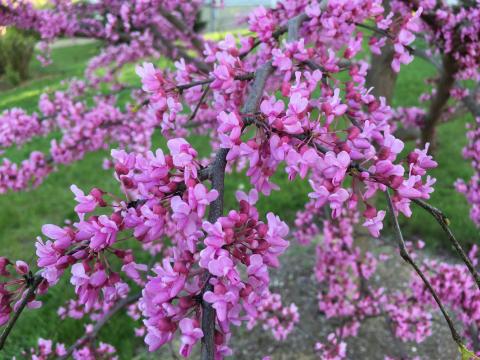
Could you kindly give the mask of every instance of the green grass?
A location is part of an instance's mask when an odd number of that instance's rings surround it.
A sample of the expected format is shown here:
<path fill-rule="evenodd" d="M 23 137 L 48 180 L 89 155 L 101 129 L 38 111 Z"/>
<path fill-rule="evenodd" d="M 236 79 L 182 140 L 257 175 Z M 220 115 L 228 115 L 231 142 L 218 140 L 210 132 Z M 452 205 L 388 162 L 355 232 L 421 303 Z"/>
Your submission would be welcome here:
<path fill-rule="evenodd" d="M 61 166 L 58 171 L 50 175 L 40 187 L 27 192 L 0 195 L 0 239 L 1 255 L 14 259 L 22 259 L 34 263 L 34 242 L 40 231 L 42 224 L 49 223 L 61 224 L 66 219 L 75 219 L 73 196 L 68 187 L 73 183 L 85 190 L 96 187 L 115 192 L 118 188 L 110 172 L 102 170 L 101 165 L 108 152 L 102 151 L 86 155 L 84 159 L 69 166 Z M 439 146 L 436 158 L 440 165 L 432 174 L 439 179 L 431 203 L 444 210 L 451 220 L 453 230 L 464 244 L 479 242 L 478 231 L 469 219 L 469 208 L 463 197 L 455 192 L 452 184 L 459 177 L 468 178 L 471 172 L 469 165 L 461 156 L 461 150 L 465 143 L 465 122 L 472 120 L 467 116 L 439 128 Z M 98 51 L 98 44 L 90 44 L 53 49 L 53 65 L 43 68 L 35 61 L 32 65 L 33 80 L 13 89 L 1 93 L 0 110 L 15 106 L 36 110 L 38 97 L 47 86 L 50 90 L 62 89 L 61 79 L 81 76 L 89 58 Z M 51 289 L 43 298 L 45 304 L 43 308 L 35 311 L 25 311 L 7 343 L 5 350 L 5 359 L 19 354 L 20 350 L 34 345 L 38 337 L 51 338 L 70 344 L 83 333 L 83 328 L 77 321 L 69 320 L 61 321 L 55 314 L 57 307 L 67 298 L 66 294 L 72 294 L 72 287 L 65 281 Z M 297 181 L 291 184 L 283 171 L 275 176 L 275 182 L 282 188 L 282 192 L 274 192 L 271 197 L 261 199 L 259 207 L 261 214 L 272 210 L 291 223 L 296 213 L 306 201 L 309 188 L 307 182 Z M 415 105 L 426 87 L 422 82 L 426 74 L 434 75 L 433 68 L 421 60 L 416 61 L 403 69 L 396 88 L 395 105 Z M 100 340 L 114 344 L 119 349 L 122 359 L 131 359 L 137 348 L 142 348 L 142 340 L 134 338 L 130 320 L 124 315 L 119 315 L 101 331 Z M 449 249 L 448 242 L 440 228 L 424 211 L 415 207 L 413 219 L 403 220 L 408 237 L 417 236 L 425 239 L 430 246 Z M 234 190 L 241 188 L 249 189 L 250 185 L 244 174 L 226 177 L 226 209 L 234 207 Z M 48 150 L 49 138 L 36 140 L 19 149 L 10 149 L 6 155 L 16 161 L 22 160 L 33 150 Z M 211 150 L 206 138 L 196 137 L 189 140 L 206 157 Z M 138 85 L 133 66 L 128 66 L 123 73 L 124 78 Z M 165 147 L 165 141 L 157 133 L 154 138 L 154 147 Z M 123 95 L 121 101 L 127 100 Z"/>

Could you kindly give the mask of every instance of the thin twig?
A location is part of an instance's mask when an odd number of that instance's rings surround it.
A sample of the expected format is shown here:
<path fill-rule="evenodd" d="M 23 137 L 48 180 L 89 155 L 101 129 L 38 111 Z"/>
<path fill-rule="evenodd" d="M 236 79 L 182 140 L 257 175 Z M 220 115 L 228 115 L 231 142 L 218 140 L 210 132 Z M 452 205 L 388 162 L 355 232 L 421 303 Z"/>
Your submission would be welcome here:
<path fill-rule="evenodd" d="M 204 102 L 207 95 L 210 89 L 207 85 L 203 91 L 201 96 L 194 110 L 189 117 L 187 121 L 189 123 L 194 120 L 202 103 Z"/>
<path fill-rule="evenodd" d="M 388 188 L 385 193 L 389 209 L 397 237 L 400 255 L 406 262 L 412 266 L 415 271 L 420 277 L 437 304 L 445 319 L 450 330 L 453 340 L 460 346 L 462 346 L 462 340 L 454 325 L 452 320 L 435 290 L 428 279 L 409 254 L 407 249 L 405 243 L 403 236 L 393 205 Z"/>
<path fill-rule="evenodd" d="M 188 37 L 188 38 L 195 49 L 201 56 L 204 49 L 204 44 L 202 40 L 198 36 L 192 32 L 188 26 L 180 19 L 173 14 L 170 10 L 165 9 L 162 5 L 158 5 L 158 9 L 160 14 L 178 30 L 183 34 Z"/>
<path fill-rule="evenodd" d="M 0 337 L 0 350 L 2 350 L 8 337 L 10 333 L 26 306 L 28 302 L 32 300 L 35 295 L 36 290 L 44 278 L 40 274 L 36 274 L 33 278 L 27 293 L 22 300 L 19 306 L 10 319 L 2 333 Z"/>
<path fill-rule="evenodd" d="M 138 300 L 141 296 L 141 292 L 134 294 L 129 296 L 119 301 L 115 306 L 99 320 L 97 322 L 93 328 L 91 332 L 86 333 L 71 346 L 67 350 L 66 354 L 58 358 L 60 360 L 64 360 L 69 358 L 75 350 L 81 346 L 85 345 L 87 342 L 92 341 L 103 327 L 115 314 L 126 306 L 131 304 Z"/>
<path fill-rule="evenodd" d="M 449 221 L 445 214 L 440 210 L 436 208 L 424 201 L 419 199 L 413 199 L 412 201 L 418 205 L 431 214 L 434 218 L 440 225 L 446 234 L 448 238 L 463 261 L 466 265 L 471 274 L 475 280 L 478 288 L 480 289 L 480 276 L 478 272 L 466 253 L 465 252 L 451 230 L 449 226 Z"/>
<path fill-rule="evenodd" d="M 197 86 L 206 85 L 212 83 L 215 79 L 214 77 L 210 77 L 205 79 L 193 81 L 189 83 L 177 85 L 175 88 L 176 89 L 181 92 L 181 91 Z M 238 75 L 234 77 L 235 80 L 246 81 L 251 80 L 255 77 L 253 73 L 246 73 L 248 74 Z"/>

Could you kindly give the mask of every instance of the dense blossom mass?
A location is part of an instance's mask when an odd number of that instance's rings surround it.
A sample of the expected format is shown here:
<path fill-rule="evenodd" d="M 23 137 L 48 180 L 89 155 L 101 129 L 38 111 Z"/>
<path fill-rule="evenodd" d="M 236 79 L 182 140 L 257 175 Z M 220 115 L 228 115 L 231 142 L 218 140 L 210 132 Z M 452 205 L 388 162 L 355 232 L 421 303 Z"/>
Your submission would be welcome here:
<path fill-rule="evenodd" d="M 461 335 L 451 326 L 452 337 L 464 354 L 478 342 L 479 306 L 476 248 L 463 257 L 469 267 L 427 260 L 415 265 L 421 244 L 405 243 L 400 233 L 400 255 L 415 268 L 410 288 L 390 293 L 370 282 L 384 256 L 360 250 L 353 238 L 360 227 L 377 239 L 384 230 L 386 217 L 412 216 L 414 201 L 426 207 L 436 182 L 430 171 L 437 166 L 428 141 L 407 152 L 398 130 L 413 128 L 427 129 L 437 118 L 420 108 L 392 108 L 385 97 L 376 97 L 367 83 L 369 65 L 363 58 L 365 42 L 374 55 L 392 47 L 391 70 L 397 73 L 417 55 L 414 39 L 424 37 L 428 57 L 442 56 L 449 87 L 446 97 L 461 100 L 469 96 L 464 80 L 479 80 L 480 8 L 478 1 L 456 7 L 430 1 L 391 1 L 387 10 L 380 0 L 279 1 L 275 8 L 258 7 L 245 19 L 250 33 L 244 36 L 227 35 L 219 42 L 206 40 L 195 31 L 196 19 L 203 2 L 155 0 L 129 1 L 110 0 L 91 3 L 63 1 L 39 10 L 25 0 L 0 4 L 0 24 L 38 32 L 43 42 L 42 60 L 48 62 L 48 44 L 59 36 L 96 38 L 103 41 L 103 51 L 89 62 L 84 81 L 71 80 L 63 91 L 41 94 L 37 113 L 14 108 L 0 114 L 0 148 L 24 145 L 36 137 L 62 134 L 51 141 L 49 153 L 35 151 L 18 165 L 5 157 L 0 167 L 0 193 L 23 190 L 40 184 L 60 164 L 70 164 L 99 149 L 116 147 L 104 164 L 118 181 L 118 189 L 84 189 L 71 185 L 77 218 L 64 226 L 46 224 L 36 242 L 38 272 L 33 273 L 25 262 L 0 257 L 0 325 L 8 324 L 21 305 L 34 308 L 41 305 L 37 298 L 66 275 L 77 295 L 58 310 L 60 318 L 90 319 L 85 336 L 70 347 L 44 339 L 26 353 L 35 358 L 111 359 L 117 355 L 112 345 L 94 341 L 102 322 L 123 307 L 138 324 L 135 334 L 143 337 L 150 352 L 180 338 L 179 354 L 188 358 L 201 341 L 203 359 L 220 359 L 231 354 L 232 326 L 261 326 L 282 342 L 302 320 L 295 304 L 285 304 L 270 284 L 271 269 L 281 267 L 281 255 L 297 241 L 305 246 L 320 236 L 313 270 L 318 283 L 318 308 L 325 317 L 339 319 L 340 326 L 311 349 L 323 360 L 348 358 L 347 338 L 357 335 L 364 319 L 384 315 L 392 323 L 392 336 L 401 341 L 421 342 L 431 335 L 432 313 L 444 304 L 454 311 L 465 327 Z M 271 212 L 260 214 L 255 203 L 280 189 L 273 176 L 309 183 L 310 189 L 291 229 L 279 216 Z M 478 129 L 472 127 L 464 154 L 477 170 L 469 183 L 457 182 L 457 187 L 472 204 L 471 218 L 478 224 L 480 217 Z M 235 209 L 223 209 L 225 173 L 245 172 L 250 184 L 248 192 L 237 191 Z M 187 138 L 192 134 L 210 137 L 213 155 L 203 159 Z M 121 70 L 127 63 L 135 63 L 142 89 L 134 89 L 122 81 Z M 167 150 L 151 149 L 152 135 L 158 130 L 167 140 Z M 172 60 L 172 66 L 163 69 L 144 59 L 162 55 Z M 422 98 L 436 104 L 440 95 L 438 88 Z M 131 94 L 131 100 L 124 108 L 118 104 L 119 95 Z M 446 106 L 439 116 L 445 117 L 454 111 Z M 388 204 L 378 200 L 387 195 Z"/>

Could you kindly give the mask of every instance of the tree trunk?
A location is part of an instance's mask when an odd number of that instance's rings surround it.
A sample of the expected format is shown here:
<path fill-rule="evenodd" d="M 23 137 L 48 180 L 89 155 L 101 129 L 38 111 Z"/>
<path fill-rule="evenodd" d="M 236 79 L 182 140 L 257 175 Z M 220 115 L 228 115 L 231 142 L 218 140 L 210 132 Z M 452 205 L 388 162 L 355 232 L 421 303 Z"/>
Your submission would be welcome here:
<path fill-rule="evenodd" d="M 391 66 L 394 54 L 393 47 L 391 44 L 386 44 L 382 49 L 382 53 L 379 55 L 372 54 L 371 65 L 366 78 L 366 87 L 369 88 L 373 87 L 372 93 L 377 97 L 385 97 L 388 104 L 391 105 L 394 90 L 397 77 L 397 75 L 393 70 Z"/>
<path fill-rule="evenodd" d="M 450 97 L 450 92 L 455 82 L 455 74 L 457 70 L 457 66 L 455 60 L 449 55 L 445 55 L 442 59 L 443 68 L 438 81 L 435 94 L 431 102 L 427 113 L 424 120 L 424 126 L 422 127 L 421 134 L 422 146 L 430 142 L 430 152 L 434 151 L 436 146 L 435 129 L 440 119 L 442 112 Z"/>
<path fill-rule="evenodd" d="M 372 54 L 371 65 L 366 78 L 366 87 L 369 88 L 373 87 L 372 93 L 377 97 L 385 97 L 388 104 L 391 105 L 391 103 L 393 96 L 397 75 L 393 70 L 391 65 L 394 55 L 393 43 L 392 45 L 389 41 L 382 49 L 381 55 Z M 386 13 L 390 12 L 390 0 L 383 0 L 382 3 Z"/>

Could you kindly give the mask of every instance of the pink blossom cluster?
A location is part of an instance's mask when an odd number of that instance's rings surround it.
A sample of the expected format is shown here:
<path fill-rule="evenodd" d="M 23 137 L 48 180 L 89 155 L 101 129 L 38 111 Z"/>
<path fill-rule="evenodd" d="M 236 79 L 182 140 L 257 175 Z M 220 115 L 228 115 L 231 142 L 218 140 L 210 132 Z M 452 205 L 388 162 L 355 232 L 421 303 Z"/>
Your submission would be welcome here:
<path fill-rule="evenodd" d="M 75 186 L 71 187 L 78 205 L 74 208 L 80 219 L 70 226 L 45 225 L 41 231 L 51 240 L 37 242 L 38 266 L 51 287 L 69 267 L 78 300 L 69 302 L 66 307 L 60 310 L 60 315 L 80 318 L 89 313 L 92 319 L 100 319 L 114 304 L 128 295 L 130 291 L 127 279 L 145 287 L 139 306 L 145 319 L 147 343 L 152 351 L 172 339 L 176 329 L 180 329 L 183 343 L 180 353 L 186 356 L 190 354 L 192 347 L 203 336 L 199 326 L 199 298 L 210 302 L 217 311 L 219 354 L 230 353 L 226 343 L 230 335 L 230 324 L 237 325 L 243 320 L 267 322 L 278 338 L 285 338 L 299 318 L 294 305 L 281 311 L 276 296 L 273 303 L 265 303 L 269 280 L 268 267 L 279 265 L 278 256 L 289 246 L 285 238 L 288 233 L 288 226 L 272 213 L 267 214 L 267 223 L 261 222 L 254 206 L 258 196 L 254 189 L 248 194 L 237 193 L 240 211 L 233 211 L 213 224 L 203 220 L 208 205 L 219 196 L 215 190 L 208 190 L 201 182 L 204 171 L 197 159 L 197 152 L 183 139 L 172 139 L 168 143 L 171 155 L 164 155 L 160 149 L 154 154 L 138 155 L 121 151 L 113 151 L 115 173 L 127 200 L 118 199 L 102 190 L 94 188 L 87 195 Z M 144 247 L 153 251 L 158 249 L 157 242 L 167 235 L 174 241 L 174 247 L 166 249 L 163 262 L 153 267 L 154 276 L 148 276 L 146 283 L 142 276 L 147 270 L 147 266 L 136 262 L 132 251 L 116 247 L 122 232 L 131 233 L 128 237 L 141 241 Z M 91 215 L 98 208 L 111 208 L 112 214 Z M 122 263 L 120 271 L 111 267 L 114 257 Z M 187 317 L 196 308 L 197 317 Z M 276 315 L 265 316 L 266 312 L 280 312 Z M 248 277 L 243 281 L 241 274 L 245 271 Z M 202 241 L 204 232 L 208 236 Z"/>
<path fill-rule="evenodd" d="M 40 122 L 36 114 L 30 115 L 26 114 L 22 109 L 16 108 L 4 111 L 0 116 L 0 148 L 7 148 L 15 144 L 15 145 L 20 146 L 27 142 L 32 138 L 39 135 L 42 135 L 45 130 L 46 124 Z"/>
<path fill-rule="evenodd" d="M 73 360 L 117 360 L 118 358 L 115 348 L 111 345 L 106 343 L 100 342 L 96 348 L 92 343 L 75 350 L 71 353 Z M 54 348 L 52 340 L 39 338 L 38 343 L 38 348 L 31 348 L 29 353 L 25 353 L 22 355 L 31 357 L 32 360 L 51 360 L 66 356 L 68 354 L 65 345 L 61 343 L 56 343 Z"/>
<path fill-rule="evenodd" d="M 179 39 L 189 41 L 188 33 L 180 31 L 169 23 L 164 21 L 163 17 L 159 15 L 157 9 L 160 4 L 167 11 L 182 17 L 189 29 L 193 27 L 201 1 L 196 0 L 182 3 L 170 0 L 165 1 L 151 0 L 145 1 L 137 0 L 126 3 L 120 0 L 112 0 L 95 3 L 81 4 L 71 1 L 58 3 L 54 1 L 49 2 L 51 6 L 37 7 L 28 0 L 8 1 L 2 4 L 0 15 L 0 25 L 5 26 L 14 26 L 24 29 L 38 32 L 43 42 L 42 47 L 46 50 L 48 46 L 55 38 L 63 36 L 73 37 L 77 36 L 103 40 L 113 46 L 130 42 L 135 43 L 139 37 L 145 36 L 153 28 L 162 29 L 162 38 L 170 40 Z"/>
<path fill-rule="evenodd" d="M 414 39 L 412 32 L 424 31 L 424 36 L 436 53 L 449 55 L 456 61 L 456 78 L 461 79 L 478 79 L 480 27 L 480 9 L 477 3 L 467 4 L 457 7 L 446 2 L 437 4 L 428 0 L 413 2 L 394 1 L 391 8 L 405 19 L 413 19 L 399 32 L 398 41 L 407 46 Z"/>
<path fill-rule="evenodd" d="M 286 307 L 282 305 L 281 295 L 276 293 L 269 293 L 264 295 L 264 299 L 258 309 L 259 314 L 258 319 L 252 319 L 253 321 L 248 324 L 248 328 L 253 327 L 257 321 L 262 321 L 264 330 L 271 330 L 274 337 L 277 341 L 285 341 L 289 334 L 294 330 L 295 324 L 299 323 L 300 319 L 297 306 L 293 303 Z"/>
<path fill-rule="evenodd" d="M 398 28 L 397 33 L 393 42 L 394 52 L 394 58 L 392 62 L 392 68 L 395 72 L 399 72 L 401 64 L 408 64 L 413 60 L 413 56 L 407 47 L 415 40 L 415 33 L 419 33 L 422 29 L 421 19 L 419 18 L 424 8 L 420 7 L 412 14 L 408 14 L 402 18 L 402 24 L 396 25 Z"/>
<path fill-rule="evenodd" d="M 123 148 L 128 148 L 143 153 L 150 147 L 151 139 L 155 126 L 154 119 L 148 116 L 145 109 L 136 113 L 132 107 L 127 107 L 126 112 L 122 112 L 114 103 L 114 97 L 99 97 L 95 99 L 95 107 L 88 108 L 86 101 L 77 100 L 85 93 L 86 89 L 83 83 L 74 81 L 70 85 L 68 92 L 57 91 L 53 96 L 42 95 L 39 102 L 39 108 L 44 117 L 40 118 L 35 114 L 30 116 L 18 111 L 10 111 L 4 114 L 4 119 L 18 119 L 3 123 L 6 146 L 15 141 L 20 144 L 29 140 L 36 135 L 44 135 L 58 129 L 63 133 L 60 140 L 52 139 L 48 156 L 38 151 L 33 151 L 27 159 L 18 164 L 12 162 L 7 158 L 3 158 L 0 176 L 0 192 L 19 191 L 41 184 L 46 176 L 56 169 L 57 164 L 70 164 L 83 158 L 87 153 L 106 148 L 109 143 L 116 143 Z M 15 135 L 22 127 L 30 129 L 22 132 L 22 137 Z M 135 119 L 132 118 L 135 113 Z"/>
<path fill-rule="evenodd" d="M 478 331 L 480 324 L 480 298 L 476 285 L 467 270 L 460 264 L 451 263 L 430 259 L 426 259 L 423 263 L 424 270 L 429 277 L 431 283 L 446 306 L 454 312 L 463 326 L 463 335 L 467 340 L 467 345 L 471 348 L 475 349 L 474 345 L 478 340 Z M 414 296 L 410 301 L 415 302 L 418 309 L 416 316 L 421 316 L 425 317 L 428 312 L 425 308 L 429 306 L 434 307 L 433 299 L 429 296 L 424 284 L 416 277 L 412 277 L 410 285 Z M 478 248 L 475 244 L 468 254 L 474 265 L 478 267 Z M 477 349 L 477 355 L 480 354 Z"/>
<path fill-rule="evenodd" d="M 231 354 L 227 342 L 231 335 L 230 330 L 231 325 L 239 326 L 242 321 L 249 320 L 251 324 L 257 319 L 273 329 L 275 336 L 285 337 L 298 319 L 294 306 L 284 311 L 281 316 L 292 319 L 285 324 L 277 318 L 276 323 L 273 317 L 264 315 L 268 307 L 272 310 L 279 310 L 278 302 L 270 305 L 264 303 L 268 293 L 269 276 L 268 267 L 279 267 L 278 256 L 284 252 L 289 243 L 285 239 L 288 233 L 288 226 L 272 213 L 267 214 L 268 224 L 259 221 L 258 212 L 254 206 L 258 197 L 256 191 L 252 190 L 248 195 L 242 192 L 237 193 L 240 211 L 231 210 L 226 217 L 220 217 L 214 224 L 205 220 L 201 226 L 206 235 L 203 241 L 203 249 L 197 247 L 198 241 L 199 224 L 187 218 L 191 212 L 188 204 L 177 197 L 172 199 L 173 217 L 186 238 L 185 245 L 180 243 L 172 258 L 165 258 L 162 264 L 153 269 L 157 276 L 150 277 L 144 291 L 140 304 L 145 320 L 147 334 L 145 339 L 151 351 L 172 340 L 177 329 L 181 331 L 182 347 L 179 352 L 185 356 L 189 355 L 193 346 L 204 335 L 199 327 L 200 305 L 199 298 L 211 304 L 216 311 L 216 351 L 219 356 Z M 192 313 L 197 315 L 192 319 L 187 316 Z"/>
<path fill-rule="evenodd" d="M 7 323 L 10 317 L 11 313 L 16 311 L 22 302 L 26 299 L 28 308 L 37 308 L 41 306 L 41 302 L 35 299 L 35 293 L 29 293 L 29 288 L 32 284 L 32 283 L 37 281 L 31 271 L 27 263 L 23 261 L 19 260 L 13 263 L 8 259 L 4 257 L 0 257 L 0 276 L 2 277 L 2 281 L 0 284 L 0 326 L 1 326 Z M 47 289 L 47 285 L 45 281 L 41 280 L 36 291 L 37 294 L 45 293 Z"/>

